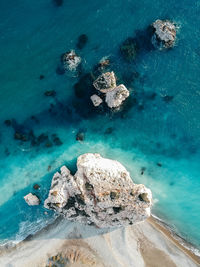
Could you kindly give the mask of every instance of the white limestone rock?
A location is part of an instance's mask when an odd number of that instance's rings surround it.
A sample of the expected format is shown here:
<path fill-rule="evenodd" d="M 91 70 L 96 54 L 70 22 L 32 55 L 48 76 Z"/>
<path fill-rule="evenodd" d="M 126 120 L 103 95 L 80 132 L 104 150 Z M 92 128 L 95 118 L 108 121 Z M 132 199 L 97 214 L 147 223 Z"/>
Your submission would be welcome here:
<path fill-rule="evenodd" d="M 59 212 L 62 213 L 63 210 L 67 204 L 68 201 L 71 196 L 74 196 L 80 194 L 80 190 L 78 188 L 73 176 L 70 173 L 69 169 L 65 166 L 64 166 L 60 168 L 61 172 L 62 173 L 56 172 L 54 175 L 51 184 L 51 189 L 50 189 L 48 198 L 45 201 L 44 205 L 46 208 L 55 209 Z M 71 212 L 69 209 L 69 213 Z"/>
<path fill-rule="evenodd" d="M 106 93 L 106 98 L 105 100 L 109 108 L 115 108 L 121 106 L 122 102 L 129 96 L 129 90 L 122 84 L 113 89 L 113 90 Z"/>
<path fill-rule="evenodd" d="M 30 193 L 25 196 L 24 197 L 24 198 L 26 202 L 29 206 L 39 205 L 40 203 L 40 202 L 39 198 L 35 195 L 34 195 L 31 193 Z"/>
<path fill-rule="evenodd" d="M 152 38 L 152 42 L 155 47 L 160 47 L 169 48 L 173 46 L 175 41 L 176 35 L 176 28 L 174 24 L 168 20 L 161 20 L 157 19 L 152 25 L 154 32 L 154 34 Z"/>
<path fill-rule="evenodd" d="M 95 80 L 93 84 L 95 88 L 103 93 L 105 93 L 111 90 L 116 87 L 116 80 L 114 72 L 113 71 L 111 72 L 107 72 L 102 74 Z"/>
<path fill-rule="evenodd" d="M 92 102 L 95 107 L 99 106 L 103 101 L 98 95 L 95 94 L 90 97 L 90 98 Z"/>
<path fill-rule="evenodd" d="M 81 58 L 76 54 L 74 50 L 72 50 L 64 54 L 62 58 L 63 64 L 65 70 L 75 71 L 81 62 Z"/>
<path fill-rule="evenodd" d="M 63 214 L 67 219 L 89 224 L 93 224 L 100 228 L 122 226 L 137 223 L 144 220 L 150 216 L 152 203 L 152 195 L 150 190 L 143 185 L 137 185 L 133 183 L 128 172 L 123 165 L 116 161 L 104 158 L 97 154 L 86 153 L 80 156 L 77 161 L 77 172 L 73 177 L 65 166 L 61 168 L 61 174 L 56 173 L 53 178 L 51 187 L 48 198 L 45 201 L 45 207 L 49 209 L 53 209 Z"/>

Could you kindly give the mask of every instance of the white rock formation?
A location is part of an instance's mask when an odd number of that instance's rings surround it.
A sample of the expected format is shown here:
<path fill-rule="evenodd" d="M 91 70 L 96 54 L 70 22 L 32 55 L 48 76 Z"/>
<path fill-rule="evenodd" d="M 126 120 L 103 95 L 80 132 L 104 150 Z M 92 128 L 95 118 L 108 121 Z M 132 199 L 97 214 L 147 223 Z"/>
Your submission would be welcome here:
<path fill-rule="evenodd" d="M 80 63 L 81 63 L 81 58 L 76 54 L 74 50 L 71 50 L 71 51 L 64 54 L 62 58 L 64 69 L 72 71 L 75 71 Z"/>
<path fill-rule="evenodd" d="M 129 90 L 122 84 L 113 89 L 113 90 L 106 93 L 106 98 L 105 100 L 108 106 L 108 107 L 113 108 L 119 107 L 122 103 L 129 95 Z"/>
<path fill-rule="evenodd" d="M 93 84 L 95 88 L 103 93 L 105 93 L 111 90 L 116 87 L 116 80 L 114 72 L 113 71 L 111 72 L 107 72 L 102 74 L 95 80 Z"/>
<path fill-rule="evenodd" d="M 156 20 L 152 25 L 152 26 L 154 30 L 154 34 L 152 40 L 153 45 L 157 47 L 163 47 L 168 48 L 173 46 L 175 41 L 176 35 L 176 28 L 174 24 L 168 20 Z"/>
<path fill-rule="evenodd" d="M 92 102 L 95 107 L 99 106 L 103 101 L 98 95 L 95 94 L 90 97 L 90 98 Z"/>
<path fill-rule="evenodd" d="M 34 195 L 31 193 L 30 193 L 25 196 L 24 197 L 24 198 L 26 202 L 29 206 L 39 205 L 40 203 L 40 202 L 39 198 L 35 195 Z"/>
<path fill-rule="evenodd" d="M 67 219 L 89 224 L 93 224 L 100 228 L 107 227 L 112 227 L 133 224 L 144 220 L 150 216 L 150 211 L 152 204 L 152 195 L 150 190 L 143 185 L 137 185 L 132 182 L 129 172 L 119 162 L 101 157 L 99 154 L 94 154 L 88 153 L 80 156 L 77 161 L 77 172 L 73 177 L 65 166 L 61 168 L 61 173 L 56 173 L 53 178 L 49 195 L 45 202 L 44 206 L 49 209 L 53 209 L 63 214 Z"/>

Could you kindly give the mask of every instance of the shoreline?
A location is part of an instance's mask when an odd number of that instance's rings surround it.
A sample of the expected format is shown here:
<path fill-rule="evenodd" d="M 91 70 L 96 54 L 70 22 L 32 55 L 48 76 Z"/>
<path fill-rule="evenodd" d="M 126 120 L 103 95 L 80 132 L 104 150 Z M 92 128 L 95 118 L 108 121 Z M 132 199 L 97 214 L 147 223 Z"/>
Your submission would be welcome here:
<path fill-rule="evenodd" d="M 147 219 L 148 222 L 165 236 L 172 242 L 181 250 L 188 256 L 197 264 L 200 265 L 200 255 L 194 254 L 196 253 L 192 250 L 199 250 L 193 246 L 194 245 L 190 243 L 185 240 L 180 236 L 177 235 L 170 227 L 166 227 L 166 223 L 161 220 L 157 217 L 153 215 L 151 215 L 150 218 Z"/>
<path fill-rule="evenodd" d="M 176 261 L 183 259 L 185 265 L 188 261 L 188 264 L 183 266 L 200 266 L 200 256 L 196 255 L 193 251 L 186 247 L 190 245 L 189 243 L 183 244 L 185 240 L 181 240 L 178 235 L 176 240 L 176 234 L 168 229 L 165 225 L 165 223 L 153 216 L 149 218 L 144 222 L 131 226 L 111 230 L 107 229 L 99 229 L 89 226 L 68 222 L 60 216 L 55 219 L 55 221 L 34 234 L 28 237 L 13 247 L 0 249 L 0 262 L 1 266 L 15 262 L 15 266 L 46 266 L 45 264 L 50 256 L 54 256 L 58 253 L 64 253 L 66 248 L 72 247 L 76 250 L 84 251 L 84 255 L 87 254 L 98 264 L 93 266 L 135 266 L 130 263 L 126 262 L 125 265 L 119 265 L 117 259 L 123 257 L 129 258 L 130 250 L 138 261 L 136 266 L 140 266 L 141 266 L 141 260 L 145 262 L 147 266 L 152 266 L 152 256 L 154 261 L 156 260 L 160 261 L 164 260 L 163 266 L 176 266 Z M 25 255 L 26 260 L 22 263 L 20 260 L 20 254 Z M 115 252 L 121 245 L 126 252 Z M 109 261 L 109 257 L 117 262 L 113 265 Z M 107 246 L 111 253 L 108 253 L 102 249 Z M 33 259 L 32 255 L 33 251 L 36 255 Z M 181 259 L 174 258 L 174 254 Z M 26 259 L 26 255 L 29 255 L 30 259 Z M 70 255 L 75 254 L 70 251 Z M 38 262 L 34 262 L 36 257 Z M 168 251 L 172 249 L 171 254 Z M 120 246 L 118 242 L 122 243 Z M 193 248 L 191 244 L 191 249 Z"/>

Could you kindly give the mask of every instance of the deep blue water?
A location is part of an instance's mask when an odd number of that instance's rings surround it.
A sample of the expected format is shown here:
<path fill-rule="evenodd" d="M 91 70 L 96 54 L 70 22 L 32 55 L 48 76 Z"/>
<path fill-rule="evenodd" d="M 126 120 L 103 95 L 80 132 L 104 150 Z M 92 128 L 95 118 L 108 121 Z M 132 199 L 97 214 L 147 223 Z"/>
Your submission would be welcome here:
<path fill-rule="evenodd" d="M 29 192 L 35 192 L 43 201 L 47 195 L 53 173 L 65 163 L 74 171 L 76 158 L 82 153 L 95 152 L 122 162 L 130 172 L 134 182 L 143 183 L 151 188 L 155 201 L 153 212 L 174 227 L 180 235 L 200 248 L 200 181 L 199 177 L 200 165 L 199 159 L 200 137 L 200 32 L 199 1 L 151 0 L 142 1 L 130 0 L 93 0 L 84 1 L 63 0 L 63 5 L 58 8 L 52 0 L 18 0 L 14 2 L 10 0 L 1 0 L 0 5 L 0 167 L 0 235 L 1 243 L 19 240 L 52 220 L 52 212 L 47 213 L 43 207 L 28 207 L 22 197 Z M 105 56 L 109 56 L 111 60 L 110 70 L 114 70 L 120 82 L 124 83 L 130 90 L 130 97 L 119 112 L 111 112 L 102 108 L 95 110 L 90 102 L 91 89 L 89 75 L 100 59 Z M 146 28 L 157 18 L 170 19 L 178 25 L 177 39 L 175 47 L 167 51 L 152 50 L 148 42 Z M 60 64 L 61 54 L 73 48 L 82 57 L 83 65 L 82 73 L 78 76 L 67 73 L 60 75 L 55 71 Z M 135 61 L 129 64 L 123 59 L 119 51 L 120 44 L 128 37 L 136 38 L 141 43 Z M 43 133 L 49 137 L 41 138 L 40 146 L 30 141 L 23 142 L 14 139 L 15 130 L 27 134 L 32 141 Z M 77 39 L 82 34 L 88 35 L 88 41 L 82 50 L 76 49 Z M 76 141 L 77 132 L 82 132 L 86 135 L 83 143 Z M 55 97 L 48 97 L 43 94 L 48 90 L 56 90 Z M 57 134 L 63 144 L 55 145 L 53 134 Z M 35 182 L 41 186 L 39 190 L 32 189 Z M 171 101 L 164 101 L 164 96 L 172 96 Z M 12 119 L 12 125 L 8 126 L 3 122 Z M 147 168 L 141 176 L 142 167 Z M 79 81 L 78 91 L 74 86 Z M 46 143 L 51 143 L 52 147 L 46 147 Z M 44 79 L 39 79 L 40 75 L 44 75 Z"/>

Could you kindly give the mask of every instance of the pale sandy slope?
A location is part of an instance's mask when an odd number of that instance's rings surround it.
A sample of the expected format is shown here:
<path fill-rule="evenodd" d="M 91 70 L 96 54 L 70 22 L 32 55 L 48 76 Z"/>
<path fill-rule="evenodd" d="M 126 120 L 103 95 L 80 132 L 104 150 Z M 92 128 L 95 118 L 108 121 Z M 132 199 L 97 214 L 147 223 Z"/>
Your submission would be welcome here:
<path fill-rule="evenodd" d="M 136 225 L 118 229 L 104 233 L 99 229 L 89 226 L 85 226 L 78 224 L 71 223 L 61 220 L 37 234 L 34 238 L 20 244 L 17 249 L 12 249 L 9 251 L 1 251 L 0 260 L 0 267 L 4 266 L 8 267 L 14 266 L 19 267 L 46 266 L 48 258 L 61 252 L 63 256 L 70 261 L 66 266 L 77 267 L 86 266 L 127 267 L 173 267 L 178 266 L 183 267 L 187 267 L 199 266 L 167 237 L 147 221 Z"/>

